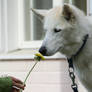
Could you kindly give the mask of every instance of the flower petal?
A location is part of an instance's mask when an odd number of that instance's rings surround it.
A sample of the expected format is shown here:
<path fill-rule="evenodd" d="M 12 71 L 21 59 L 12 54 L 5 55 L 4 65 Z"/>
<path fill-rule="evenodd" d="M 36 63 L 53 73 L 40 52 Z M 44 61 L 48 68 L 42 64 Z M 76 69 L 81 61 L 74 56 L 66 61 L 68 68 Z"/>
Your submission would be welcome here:
<path fill-rule="evenodd" d="M 44 56 L 42 54 L 38 53 L 37 53 L 34 55 L 38 57 L 42 59 L 40 60 L 45 60 Z"/>

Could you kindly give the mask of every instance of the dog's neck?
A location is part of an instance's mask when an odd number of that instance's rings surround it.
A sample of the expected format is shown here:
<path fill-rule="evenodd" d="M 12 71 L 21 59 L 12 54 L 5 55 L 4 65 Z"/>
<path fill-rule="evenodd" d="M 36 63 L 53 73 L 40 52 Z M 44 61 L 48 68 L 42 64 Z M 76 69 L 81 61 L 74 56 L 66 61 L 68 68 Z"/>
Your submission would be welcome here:
<path fill-rule="evenodd" d="M 70 59 L 76 58 L 76 56 L 78 56 L 84 48 L 88 39 L 89 35 L 87 34 L 84 36 L 83 43 L 76 53 L 73 55 L 72 55 Z"/>
<path fill-rule="evenodd" d="M 88 34 L 84 35 L 81 39 L 80 42 L 77 43 L 75 40 L 75 43 L 70 43 L 66 45 L 65 44 L 63 49 L 61 49 L 61 51 L 62 53 L 66 55 L 66 57 L 71 58 L 73 56 L 77 56 L 82 50 L 86 44 L 86 42 L 88 38 Z"/>

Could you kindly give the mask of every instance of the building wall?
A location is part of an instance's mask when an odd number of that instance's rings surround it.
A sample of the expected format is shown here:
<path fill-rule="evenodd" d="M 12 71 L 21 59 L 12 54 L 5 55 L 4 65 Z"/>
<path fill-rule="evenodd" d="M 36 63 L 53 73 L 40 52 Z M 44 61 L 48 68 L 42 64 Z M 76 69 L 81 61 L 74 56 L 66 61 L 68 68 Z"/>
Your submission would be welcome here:
<path fill-rule="evenodd" d="M 66 61 L 64 60 L 45 60 L 47 61 L 42 61 L 37 64 L 39 65 L 37 65 L 32 73 L 29 78 L 26 84 L 26 88 L 24 92 L 72 92 L 72 90 L 70 86 L 71 85 L 71 81 L 68 75 L 68 66 Z M 22 80 L 24 80 L 27 73 L 34 63 L 34 61 L 30 60 L 24 60 L 20 61 L 16 60 L 18 61 L 1 61 L 0 64 L 0 75 L 4 75 L 6 74 L 17 77 L 18 78 Z M 79 84 L 79 88 L 81 91 L 79 92 L 85 92 L 81 87 Z"/>

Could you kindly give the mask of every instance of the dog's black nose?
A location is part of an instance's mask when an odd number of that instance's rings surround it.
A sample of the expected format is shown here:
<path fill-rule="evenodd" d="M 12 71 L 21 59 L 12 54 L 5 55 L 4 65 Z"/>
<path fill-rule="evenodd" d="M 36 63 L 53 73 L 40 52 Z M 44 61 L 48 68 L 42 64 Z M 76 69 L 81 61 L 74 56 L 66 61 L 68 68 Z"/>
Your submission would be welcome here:
<path fill-rule="evenodd" d="M 39 50 L 39 51 L 42 55 L 46 55 L 47 50 L 46 47 L 41 47 Z"/>

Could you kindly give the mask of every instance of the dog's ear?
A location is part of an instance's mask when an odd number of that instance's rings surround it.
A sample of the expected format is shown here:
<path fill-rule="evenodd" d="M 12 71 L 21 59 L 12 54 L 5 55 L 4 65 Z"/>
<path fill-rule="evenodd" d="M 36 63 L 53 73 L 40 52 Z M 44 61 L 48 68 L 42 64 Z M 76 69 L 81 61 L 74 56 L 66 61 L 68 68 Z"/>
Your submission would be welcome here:
<path fill-rule="evenodd" d="M 31 9 L 36 16 L 37 16 L 42 22 L 44 18 L 47 14 L 48 10 L 46 10 L 34 9 L 31 8 Z"/>
<path fill-rule="evenodd" d="M 75 18 L 75 16 L 72 9 L 68 4 L 64 4 L 63 9 L 63 15 L 66 20 L 70 22 L 74 22 Z"/>

